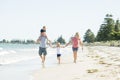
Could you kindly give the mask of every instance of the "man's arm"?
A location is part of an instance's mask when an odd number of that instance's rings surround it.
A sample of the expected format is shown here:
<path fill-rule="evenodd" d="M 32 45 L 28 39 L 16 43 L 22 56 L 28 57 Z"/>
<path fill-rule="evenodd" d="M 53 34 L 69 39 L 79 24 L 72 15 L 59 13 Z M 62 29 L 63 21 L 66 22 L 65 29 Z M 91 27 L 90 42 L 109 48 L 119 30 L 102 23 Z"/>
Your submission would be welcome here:
<path fill-rule="evenodd" d="M 41 37 L 40 35 L 36 42 L 39 43 L 40 41 L 40 37 Z"/>

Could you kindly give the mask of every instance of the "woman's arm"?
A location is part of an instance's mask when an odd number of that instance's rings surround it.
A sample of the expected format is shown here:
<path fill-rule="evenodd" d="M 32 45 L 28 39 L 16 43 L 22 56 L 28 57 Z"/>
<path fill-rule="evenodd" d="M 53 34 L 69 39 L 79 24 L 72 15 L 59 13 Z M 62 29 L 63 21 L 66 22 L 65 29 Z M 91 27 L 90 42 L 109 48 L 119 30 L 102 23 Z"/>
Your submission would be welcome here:
<path fill-rule="evenodd" d="M 81 39 L 79 39 L 79 43 L 82 48 L 83 51 L 83 41 L 82 43 Z"/>
<path fill-rule="evenodd" d="M 70 41 L 64 46 L 66 47 L 72 42 Z"/>

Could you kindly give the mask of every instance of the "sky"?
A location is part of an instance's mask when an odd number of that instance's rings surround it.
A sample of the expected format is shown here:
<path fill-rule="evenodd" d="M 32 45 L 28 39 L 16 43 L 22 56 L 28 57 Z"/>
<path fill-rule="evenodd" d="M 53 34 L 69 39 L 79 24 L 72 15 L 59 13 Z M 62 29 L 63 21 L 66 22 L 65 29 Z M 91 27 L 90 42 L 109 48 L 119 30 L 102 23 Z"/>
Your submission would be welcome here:
<path fill-rule="evenodd" d="M 39 37 L 40 31 L 40 29 L 44 26 L 48 27 L 47 28 L 47 34 L 49 39 L 54 41 L 55 40 L 60 36 L 62 35 L 62 36 L 66 41 L 70 40 L 68 39 L 78 31 L 83 41 L 83 37 L 87 29 L 91 29 L 92 32 L 96 35 L 100 27 L 100 26 L 103 22 L 106 14 L 112 14 L 114 19 L 116 20 L 120 18 L 120 0 L 0 0 L 0 40 L 5 39 L 10 40 L 15 39 L 19 39 L 23 40 L 30 39 L 35 40 Z"/>

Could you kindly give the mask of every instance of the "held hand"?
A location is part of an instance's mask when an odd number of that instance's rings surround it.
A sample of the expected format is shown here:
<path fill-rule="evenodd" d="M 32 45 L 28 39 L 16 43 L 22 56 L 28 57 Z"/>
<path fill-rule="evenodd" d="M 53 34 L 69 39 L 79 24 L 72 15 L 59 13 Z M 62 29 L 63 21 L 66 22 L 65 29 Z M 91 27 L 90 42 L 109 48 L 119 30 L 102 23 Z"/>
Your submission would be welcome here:
<path fill-rule="evenodd" d="M 62 47 L 65 48 L 65 46 Z"/>
<path fill-rule="evenodd" d="M 36 43 L 39 43 L 40 41 L 41 40 L 37 39 Z"/>

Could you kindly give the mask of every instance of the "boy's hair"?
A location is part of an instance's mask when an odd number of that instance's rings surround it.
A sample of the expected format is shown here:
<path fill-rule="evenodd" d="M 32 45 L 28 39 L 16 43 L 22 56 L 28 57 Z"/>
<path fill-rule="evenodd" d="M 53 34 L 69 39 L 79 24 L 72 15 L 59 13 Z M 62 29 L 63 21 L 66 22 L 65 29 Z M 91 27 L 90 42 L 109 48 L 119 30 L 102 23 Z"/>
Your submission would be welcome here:
<path fill-rule="evenodd" d="M 41 33 L 46 31 L 42 29 L 41 29 L 40 33 L 41 31 Z"/>
<path fill-rule="evenodd" d="M 46 28 L 46 26 L 43 26 L 43 28 Z"/>

